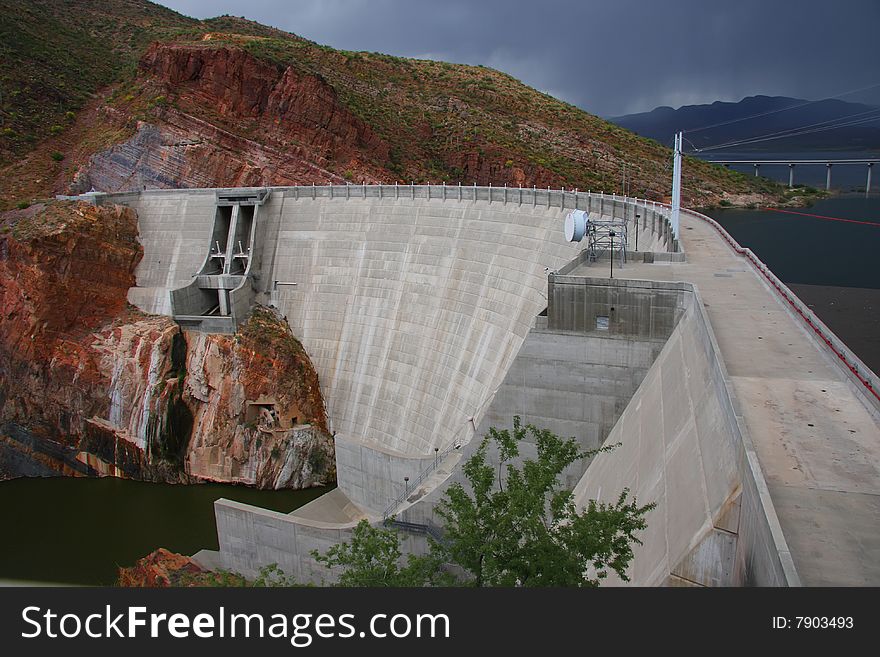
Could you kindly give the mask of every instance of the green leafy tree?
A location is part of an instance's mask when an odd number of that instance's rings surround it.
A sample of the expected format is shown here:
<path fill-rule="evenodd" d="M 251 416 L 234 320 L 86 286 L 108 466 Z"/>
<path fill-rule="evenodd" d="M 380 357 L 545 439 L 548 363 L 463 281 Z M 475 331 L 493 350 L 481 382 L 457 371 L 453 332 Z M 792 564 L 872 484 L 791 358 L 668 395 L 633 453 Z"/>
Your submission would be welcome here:
<path fill-rule="evenodd" d="M 438 557 L 433 552 L 427 555 L 408 555 L 404 566 L 397 530 L 372 527 L 367 520 L 361 520 L 354 529 L 351 542 L 334 545 L 323 556 L 316 551 L 312 552 L 314 559 L 328 567 L 341 567 L 343 570 L 338 582 L 339 586 L 370 587 L 411 587 L 449 585 L 453 582 L 452 577 L 444 571 Z"/>
<path fill-rule="evenodd" d="M 550 431 L 522 424 L 518 415 L 514 420 L 513 431 L 491 429 L 463 468 L 470 487 L 454 482 L 435 511 L 444 521 L 444 542 L 434 545 L 438 555 L 460 566 L 471 575 L 473 586 L 596 586 L 612 570 L 627 581 L 626 570 L 633 557 L 632 544 L 641 542 L 635 534 L 646 527 L 645 516 L 655 505 L 638 505 L 635 498 L 628 501 L 629 491 L 625 489 L 614 503 L 590 502 L 584 510 L 577 509 L 572 492 L 561 487 L 559 477 L 565 468 L 574 462 L 614 448 L 610 446 L 583 452 L 574 439 L 562 440 Z M 512 461 L 519 456 L 519 445 L 529 434 L 534 439 L 537 459 L 525 459 L 518 468 Z M 498 447 L 498 468 L 487 462 L 488 449 L 493 442 Z"/>
<path fill-rule="evenodd" d="M 444 564 L 457 564 L 466 574 L 466 583 L 475 586 L 596 586 L 612 571 L 628 581 L 626 571 L 633 558 L 632 544 L 641 544 L 635 533 L 646 528 L 645 516 L 656 504 L 639 505 L 626 488 L 612 504 L 591 500 L 584 509 L 577 508 L 572 491 L 561 487 L 560 476 L 567 466 L 617 445 L 583 452 L 574 439 L 563 440 L 550 431 L 522 424 L 517 415 L 511 431 L 492 428 L 462 468 L 468 484 L 452 483 L 435 511 L 444 521 L 442 542 L 430 540 L 431 552 L 425 556 L 409 556 L 403 567 L 398 534 L 396 530 L 373 527 L 363 520 L 356 526 L 352 541 L 334 546 L 324 555 L 312 553 L 321 564 L 341 568 L 340 586 L 422 586 L 454 583 Z M 513 462 L 520 456 L 519 445 L 529 435 L 536 445 L 537 459 L 523 459 L 519 467 Z M 497 446 L 497 466 L 489 462 L 489 447 Z"/>

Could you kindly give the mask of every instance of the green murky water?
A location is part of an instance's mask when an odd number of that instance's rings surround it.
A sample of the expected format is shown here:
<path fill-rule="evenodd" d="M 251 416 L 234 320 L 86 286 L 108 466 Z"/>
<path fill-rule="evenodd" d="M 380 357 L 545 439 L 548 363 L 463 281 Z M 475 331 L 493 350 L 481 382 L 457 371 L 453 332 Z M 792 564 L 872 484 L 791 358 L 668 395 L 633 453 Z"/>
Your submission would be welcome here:
<path fill-rule="evenodd" d="M 328 488 L 318 488 L 301 491 L 262 491 L 240 486 L 208 484 L 186 486 L 137 482 L 112 478 L 24 478 L 0 482 L 0 579 L 80 584 L 114 584 L 118 565 L 129 565 L 159 547 L 185 554 L 192 554 L 203 548 L 218 549 L 213 502 L 222 497 L 283 512 L 292 511 L 324 493 Z"/>

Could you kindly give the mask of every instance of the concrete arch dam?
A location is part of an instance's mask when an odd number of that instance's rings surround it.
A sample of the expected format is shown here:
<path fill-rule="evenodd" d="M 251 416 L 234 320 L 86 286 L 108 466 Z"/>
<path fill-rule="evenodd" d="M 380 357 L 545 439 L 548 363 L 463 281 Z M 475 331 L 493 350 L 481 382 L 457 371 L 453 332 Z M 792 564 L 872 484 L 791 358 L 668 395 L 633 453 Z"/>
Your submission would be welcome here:
<path fill-rule="evenodd" d="M 280 308 L 316 366 L 327 403 L 330 428 L 335 433 L 340 490 L 366 512 L 379 513 L 405 489 L 404 474 L 418 471 L 451 443 L 470 439 L 493 392 L 499 387 L 536 315 L 546 307 L 547 269 L 559 269 L 574 257 L 578 247 L 559 239 L 563 218 L 574 206 L 590 208 L 595 215 L 640 214 L 640 248 L 672 249 L 664 207 L 648 204 L 635 213 L 633 201 L 568 192 L 495 188 L 337 186 L 333 187 L 273 189 L 257 209 L 250 272 L 255 299 Z M 226 238 L 217 239 L 216 218 L 223 212 L 218 201 L 247 194 L 243 190 L 152 191 L 113 199 L 130 204 L 138 213 L 145 256 L 137 271 L 137 286 L 130 291 L 130 301 L 148 312 L 175 314 L 170 295 L 204 277 L 203 262 Z M 234 314 L 235 300 L 227 302 Z"/>
<path fill-rule="evenodd" d="M 284 313 L 318 370 L 336 443 L 338 489 L 288 515 L 223 500 L 215 503 L 221 552 L 200 554 L 203 560 L 248 574 L 273 561 L 304 582 L 332 578 L 308 554 L 344 539 L 361 517 L 378 522 L 389 512 L 429 528 L 435 501 L 460 474 L 458 466 L 486 426 L 508 422 L 514 412 L 590 446 L 642 434 L 632 427 L 663 427 L 660 451 L 649 451 L 647 442 L 623 440 L 625 448 L 565 476 L 580 498 L 605 496 L 626 485 L 647 501 L 663 485 L 662 512 L 650 520 L 652 549 L 637 550 L 633 581 L 639 584 L 796 584 L 798 576 L 759 463 L 750 449 L 717 343 L 697 289 L 677 272 L 689 266 L 669 227 L 667 207 L 644 201 L 554 190 L 432 186 L 331 186 L 247 190 L 163 190 L 107 197 L 136 208 L 145 252 L 129 300 L 146 311 L 174 314 L 185 328 L 231 331 L 253 301 L 275 305 Z M 615 281 L 604 280 L 609 254 L 592 254 L 562 239 L 563 218 L 574 208 L 625 224 L 627 267 L 619 271 L 615 252 Z M 222 247 L 218 234 L 230 243 L 226 255 L 246 261 L 236 273 L 209 269 L 206 264 Z M 221 211 L 220 206 L 264 192 L 252 209 Z M 216 316 L 216 294 L 225 295 L 225 316 Z M 411 535 L 408 549 L 423 550 L 423 539 Z M 694 388 L 665 384 L 678 379 L 693 381 Z M 698 462 L 689 459 L 695 450 L 707 457 Z M 662 405 L 650 400 L 663 387 Z M 635 274 L 647 282 L 617 280 Z M 704 502 L 698 507 L 685 503 L 696 496 Z M 199 311 L 180 313 L 181 304 Z"/>

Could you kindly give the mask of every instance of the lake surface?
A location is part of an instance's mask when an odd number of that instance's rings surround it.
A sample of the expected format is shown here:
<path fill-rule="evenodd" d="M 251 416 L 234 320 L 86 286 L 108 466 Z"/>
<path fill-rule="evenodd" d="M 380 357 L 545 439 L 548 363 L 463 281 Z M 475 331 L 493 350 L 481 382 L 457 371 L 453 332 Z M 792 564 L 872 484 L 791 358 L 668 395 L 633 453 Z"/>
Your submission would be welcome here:
<path fill-rule="evenodd" d="M 192 554 L 203 548 L 218 549 L 213 501 L 222 497 L 287 513 L 326 492 L 329 488 L 316 488 L 303 491 L 266 491 L 222 484 L 179 485 L 148 483 L 107 477 L 98 479 L 57 477 L 53 478 L 23 478 L 0 482 L 0 524 L 3 528 L 3 537 L 0 541 L 0 579 L 82 584 L 114 584 L 118 565 L 129 566 L 159 547 L 185 554 Z"/>
<path fill-rule="evenodd" d="M 880 372 L 880 247 L 880 196 L 856 195 L 825 199 L 808 208 L 792 208 L 793 214 L 762 210 L 714 209 L 706 213 L 723 225 L 740 244 L 750 248 L 856 353 L 863 362 L 875 372 Z M 852 221 L 837 221 L 807 214 Z"/>
<path fill-rule="evenodd" d="M 880 250 L 880 196 L 843 196 L 822 200 L 807 208 L 785 208 L 799 214 L 754 210 L 724 209 L 707 213 L 721 223 L 741 245 L 751 248 L 784 282 L 880 289 Z M 867 222 L 863 224 L 833 221 L 806 214 Z"/>

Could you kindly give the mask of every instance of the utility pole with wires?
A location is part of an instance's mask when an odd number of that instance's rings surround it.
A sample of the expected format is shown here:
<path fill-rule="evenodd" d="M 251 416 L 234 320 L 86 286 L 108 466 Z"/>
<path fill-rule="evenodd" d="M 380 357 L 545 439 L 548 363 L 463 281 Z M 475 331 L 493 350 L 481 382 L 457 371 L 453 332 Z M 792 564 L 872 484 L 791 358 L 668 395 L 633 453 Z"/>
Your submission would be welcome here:
<path fill-rule="evenodd" d="M 675 239 L 679 239 L 679 223 L 680 207 L 681 185 L 681 165 L 683 136 L 683 132 L 678 132 L 675 136 L 675 141 L 673 157 L 673 175 L 671 225 Z"/>

